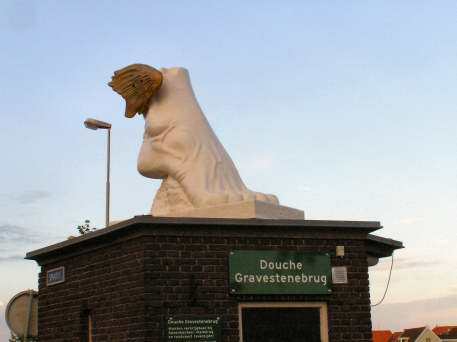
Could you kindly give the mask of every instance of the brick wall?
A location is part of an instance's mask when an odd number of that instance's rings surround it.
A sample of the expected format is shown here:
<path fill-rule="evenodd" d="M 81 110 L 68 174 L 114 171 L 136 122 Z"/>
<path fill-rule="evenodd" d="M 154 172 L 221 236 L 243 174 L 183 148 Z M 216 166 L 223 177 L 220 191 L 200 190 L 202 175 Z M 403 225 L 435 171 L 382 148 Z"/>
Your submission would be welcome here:
<path fill-rule="evenodd" d="M 366 241 L 358 235 L 350 234 L 345 238 L 340 232 L 334 240 L 329 233 L 321 237 L 302 237 L 298 234 L 278 234 L 274 237 L 254 237 L 256 233 L 246 228 L 248 237 L 243 237 L 243 232 L 232 233 L 221 228 L 212 234 L 195 231 L 190 237 L 176 232 L 184 228 L 174 227 L 174 231 L 167 234 L 166 230 L 156 235 L 153 228 L 141 231 L 133 228 L 120 234 L 104 237 L 102 241 L 95 239 L 89 239 L 78 244 L 63 248 L 39 262 L 43 265 L 39 280 L 39 333 L 41 342 L 59 342 L 86 341 L 82 333 L 86 329 L 87 315 L 92 317 L 95 341 L 162 341 L 163 320 L 168 316 L 185 314 L 218 315 L 222 317 L 222 334 L 224 342 L 239 342 L 238 317 L 238 302 L 313 302 L 318 301 L 328 303 L 329 340 L 333 342 L 348 341 L 371 341 L 371 328 L 368 271 L 366 260 Z M 349 285 L 332 285 L 333 294 L 325 296 L 305 295 L 233 296 L 229 294 L 228 279 L 228 255 L 231 250 L 285 250 L 317 254 L 330 253 L 332 266 L 347 265 Z M 45 279 L 46 271 L 59 266 L 66 266 L 66 282 L 46 288 Z M 334 258 L 336 245 L 345 245 L 345 259 Z"/>
<path fill-rule="evenodd" d="M 238 342 L 238 302 L 282 302 L 297 301 L 301 302 L 316 301 L 327 302 L 329 314 L 329 341 L 371 341 L 371 327 L 368 273 L 364 240 L 355 240 L 243 238 L 162 237 L 146 237 L 145 242 L 146 296 L 146 310 L 148 314 L 148 330 L 152 334 L 148 337 L 160 336 L 160 319 L 169 315 L 209 313 L 223 316 L 223 335 L 226 342 Z M 328 296 L 283 296 L 229 296 L 228 277 L 228 255 L 231 250 L 284 250 L 320 254 L 328 253 L 334 255 L 336 245 L 345 245 L 347 256 L 342 260 L 332 257 L 332 266 L 347 265 L 349 285 L 333 285 L 333 293 Z M 157 338 L 150 341 L 161 341 Z"/>
<path fill-rule="evenodd" d="M 87 322 L 85 317 L 88 313 L 92 314 L 97 341 L 144 341 L 140 338 L 144 335 L 145 326 L 144 321 L 144 279 L 143 244 L 140 238 L 115 244 L 111 246 L 69 258 L 63 257 L 61 261 L 49 264 L 42 268 L 39 279 L 39 331 L 40 341 L 59 341 L 63 342 L 78 341 L 84 341 L 85 337 L 82 333 Z M 64 283 L 46 287 L 45 282 L 46 271 L 58 266 L 65 266 L 66 272 L 66 279 Z"/>

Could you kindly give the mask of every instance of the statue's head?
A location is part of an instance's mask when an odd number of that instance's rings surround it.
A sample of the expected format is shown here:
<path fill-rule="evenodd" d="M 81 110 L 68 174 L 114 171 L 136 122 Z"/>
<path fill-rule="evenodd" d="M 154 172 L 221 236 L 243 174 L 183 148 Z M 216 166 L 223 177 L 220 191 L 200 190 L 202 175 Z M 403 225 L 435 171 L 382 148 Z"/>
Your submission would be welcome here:
<path fill-rule="evenodd" d="M 146 114 L 151 100 L 161 87 L 163 79 L 162 73 L 153 67 L 143 64 L 132 64 L 122 69 L 115 71 L 112 77 L 112 81 L 107 84 L 123 97 L 126 102 L 125 116 L 129 118 L 134 117 L 136 113 Z"/>

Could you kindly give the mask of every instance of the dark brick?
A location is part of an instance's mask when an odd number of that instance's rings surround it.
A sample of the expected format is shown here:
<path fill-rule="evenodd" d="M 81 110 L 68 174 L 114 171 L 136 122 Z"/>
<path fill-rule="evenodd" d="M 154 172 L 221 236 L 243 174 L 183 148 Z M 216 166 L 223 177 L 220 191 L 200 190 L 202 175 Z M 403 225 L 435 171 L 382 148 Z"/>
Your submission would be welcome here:
<path fill-rule="evenodd" d="M 292 235 L 282 237 L 278 232 L 269 237 L 241 236 L 239 231 L 232 237 L 229 229 L 222 226 L 208 227 L 225 233 L 220 237 L 204 233 L 184 236 L 193 227 L 183 226 L 170 226 L 170 234 L 154 235 L 154 225 L 150 224 L 146 233 L 138 234 L 133 226 L 120 235 L 109 235 L 100 241 L 85 240 L 74 246 L 62 249 L 51 258 L 38 260 L 42 267 L 39 277 L 39 336 L 41 342 L 70 342 L 83 341 L 81 315 L 88 310 L 94 321 L 95 342 L 139 341 L 162 341 L 163 320 L 168 316 L 182 314 L 220 315 L 222 319 L 223 342 L 239 341 L 238 302 L 297 302 L 326 302 L 328 306 L 329 339 L 333 342 L 350 341 L 354 342 L 371 341 L 371 326 L 368 273 L 366 258 L 366 240 L 345 227 L 346 235 L 338 231 L 338 238 L 322 237 L 317 233 L 311 236 L 298 230 Z M 333 285 L 333 293 L 328 296 L 296 295 L 292 296 L 233 296 L 229 294 L 228 281 L 228 255 L 231 250 L 256 250 L 287 250 L 311 253 L 330 253 L 333 266 L 342 265 L 348 266 L 349 285 Z M 66 282 L 57 285 L 46 287 L 46 270 L 65 265 L 66 271 Z M 342 259 L 334 257 L 336 245 L 345 245 L 346 256 Z M 248 234 L 251 227 L 243 227 Z M 263 230 L 253 224 L 253 229 Z M 278 230 L 286 229 L 279 225 Z M 182 236 L 175 231 L 182 231 Z"/>

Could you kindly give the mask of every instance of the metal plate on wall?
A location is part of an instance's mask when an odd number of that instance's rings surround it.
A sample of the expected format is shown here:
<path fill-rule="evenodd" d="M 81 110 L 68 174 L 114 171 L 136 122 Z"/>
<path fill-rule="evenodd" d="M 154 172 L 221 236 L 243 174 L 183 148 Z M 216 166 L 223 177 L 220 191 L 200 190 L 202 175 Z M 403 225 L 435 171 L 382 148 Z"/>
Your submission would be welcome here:
<path fill-rule="evenodd" d="M 221 322 L 220 317 L 192 316 L 174 316 L 168 318 L 166 322 L 166 342 L 182 342 L 184 341 L 189 342 L 221 342 Z"/>
<path fill-rule="evenodd" d="M 288 251 L 231 251 L 229 257 L 229 270 L 230 292 L 233 294 L 327 294 L 331 293 L 331 267 L 329 255 L 313 255 Z"/>

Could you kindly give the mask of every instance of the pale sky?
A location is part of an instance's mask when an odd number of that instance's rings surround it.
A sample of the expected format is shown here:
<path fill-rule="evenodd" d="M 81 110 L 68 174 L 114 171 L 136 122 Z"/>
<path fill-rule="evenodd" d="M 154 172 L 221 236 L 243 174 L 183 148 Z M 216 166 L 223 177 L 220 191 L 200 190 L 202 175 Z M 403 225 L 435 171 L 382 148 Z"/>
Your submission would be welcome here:
<path fill-rule="evenodd" d="M 136 159 L 142 136 L 142 118 L 125 120 L 123 100 L 106 85 L 114 70 L 138 62 L 158 67 L 181 66 L 189 69 L 196 95 L 213 128 L 232 157 L 250 189 L 277 194 L 282 204 L 303 209 L 308 219 L 375 220 L 383 225 L 380 235 L 403 241 L 407 248 L 395 254 L 395 265 L 387 299 L 373 311 L 373 328 L 398 329 L 422 325 L 457 324 L 457 232 L 457 114 L 457 26 L 455 1 L 285 1 L 280 4 L 276 1 L 15 1 L 5 0 L 0 3 L 1 80 L 0 85 L 1 118 L 0 221 L 0 313 L 13 294 L 37 286 L 38 268 L 34 262 L 22 260 L 26 252 L 67 238 L 87 218 L 100 228 L 104 221 L 105 133 L 84 129 L 83 122 L 88 116 L 112 122 L 112 220 L 148 213 L 158 182 L 141 177 L 136 170 Z M 386 287 L 390 258 L 370 270 L 372 302 L 378 301 Z M 5 326 L 0 315 L 0 340 L 6 340 Z"/>

